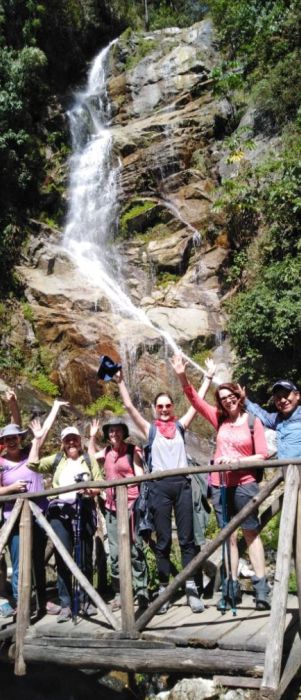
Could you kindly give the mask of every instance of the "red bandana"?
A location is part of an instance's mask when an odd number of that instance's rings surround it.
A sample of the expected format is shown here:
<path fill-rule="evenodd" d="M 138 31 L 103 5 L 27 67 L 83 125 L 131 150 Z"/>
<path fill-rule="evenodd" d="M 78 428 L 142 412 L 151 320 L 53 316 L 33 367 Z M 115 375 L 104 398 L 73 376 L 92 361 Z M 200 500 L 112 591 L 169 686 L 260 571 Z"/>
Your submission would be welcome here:
<path fill-rule="evenodd" d="M 172 439 L 175 437 L 176 433 L 176 424 L 177 418 L 173 417 L 168 420 L 169 421 L 165 421 L 158 419 L 157 418 L 154 422 L 159 431 L 164 437 L 168 439 Z"/>

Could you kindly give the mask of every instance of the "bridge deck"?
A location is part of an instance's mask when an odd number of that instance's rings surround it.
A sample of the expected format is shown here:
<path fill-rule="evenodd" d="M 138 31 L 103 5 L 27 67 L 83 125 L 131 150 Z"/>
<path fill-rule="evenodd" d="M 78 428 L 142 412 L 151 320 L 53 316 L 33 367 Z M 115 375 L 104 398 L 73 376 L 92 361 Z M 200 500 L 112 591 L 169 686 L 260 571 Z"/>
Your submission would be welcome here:
<path fill-rule="evenodd" d="M 265 650 L 270 638 L 269 625 L 269 612 L 255 610 L 251 594 L 244 594 L 242 604 L 238 609 L 235 618 L 229 610 L 223 615 L 216 610 L 217 595 L 212 599 L 206 601 L 206 608 L 203 613 L 193 614 L 187 606 L 184 597 L 177 599 L 165 615 L 156 615 L 139 638 L 129 639 L 112 630 L 100 613 L 89 620 L 78 617 L 75 625 L 71 620 L 59 625 L 54 617 L 48 615 L 29 628 L 25 640 L 24 657 L 27 662 L 48 662 L 80 667 L 99 667 L 139 672 L 157 671 L 198 673 L 214 676 L 221 675 L 245 677 L 246 685 L 255 687 L 260 685 L 263 670 Z M 298 602 L 297 596 L 289 595 L 286 619 L 285 649 L 290 650 L 299 623 Z M 116 613 L 117 619 L 121 613 Z"/>

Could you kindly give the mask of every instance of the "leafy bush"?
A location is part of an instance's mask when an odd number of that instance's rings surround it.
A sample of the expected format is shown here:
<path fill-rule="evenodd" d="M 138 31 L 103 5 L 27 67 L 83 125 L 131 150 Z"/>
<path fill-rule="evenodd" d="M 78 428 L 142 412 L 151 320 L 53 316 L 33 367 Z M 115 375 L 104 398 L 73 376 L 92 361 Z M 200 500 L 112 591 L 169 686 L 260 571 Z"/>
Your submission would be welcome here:
<path fill-rule="evenodd" d="M 46 375 L 40 372 L 35 376 L 31 376 L 30 379 L 32 385 L 42 392 L 50 396 L 55 397 L 59 395 L 59 390 L 58 386 L 51 381 Z"/>
<path fill-rule="evenodd" d="M 112 411 L 116 415 L 124 415 L 124 406 L 119 400 L 109 396 L 101 396 L 94 402 L 88 406 L 85 410 L 85 414 L 91 417 L 94 417 L 106 410 Z"/>

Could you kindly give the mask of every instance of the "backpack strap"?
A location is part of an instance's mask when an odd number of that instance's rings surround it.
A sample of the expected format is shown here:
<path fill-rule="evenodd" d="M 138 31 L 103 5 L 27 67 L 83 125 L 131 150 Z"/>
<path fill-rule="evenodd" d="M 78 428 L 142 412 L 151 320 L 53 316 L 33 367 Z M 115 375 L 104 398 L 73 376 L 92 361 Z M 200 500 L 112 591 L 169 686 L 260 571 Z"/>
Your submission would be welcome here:
<path fill-rule="evenodd" d="M 89 454 L 87 453 L 83 453 L 82 455 L 85 462 L 88 467 L 91 474 L 92 476 L 92 467 L 91 458 Z"/>
<path fill-rule="evenodd" d="M 52 463 L 51 468 L 54 472 L 56 468 L 63 457 L 63 453 L 61 452 L 57 452 Z"/>
<path fill-rule="evenodd" d="M 134 461 L 135 445 L 131 443 L 130 443 L 128 444 L 127 445 L 127 450 L 126 454 L 128 459 L 128 461 L 133 472 L 134 472 Z"/>
<path fill-rule="evenodd" d="M 251 435 L 252 442 L 252 446 L 253 454 L 255 454 L 255 448 L 254 435 L 254 431 L 255 417 L 253 413 L 249 412 L 248 413 L 248 425 Z"/>

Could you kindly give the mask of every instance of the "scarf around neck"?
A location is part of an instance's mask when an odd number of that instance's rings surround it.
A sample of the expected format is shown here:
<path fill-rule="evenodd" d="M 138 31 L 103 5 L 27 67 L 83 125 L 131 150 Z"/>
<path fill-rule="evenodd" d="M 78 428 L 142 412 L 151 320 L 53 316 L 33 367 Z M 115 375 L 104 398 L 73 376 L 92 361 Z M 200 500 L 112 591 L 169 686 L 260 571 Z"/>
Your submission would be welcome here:
<path fill-rule="evenodd" d="M 177 418 L 173 417 L 168 420 L 169 421 L 164 421 L 160 419 L 156 419 L 154 422 L 155 425 L 158 429 L 161 435 L 168 439 L 172 439 L 175 437 L 176 433 L 176 424 Z"/>

